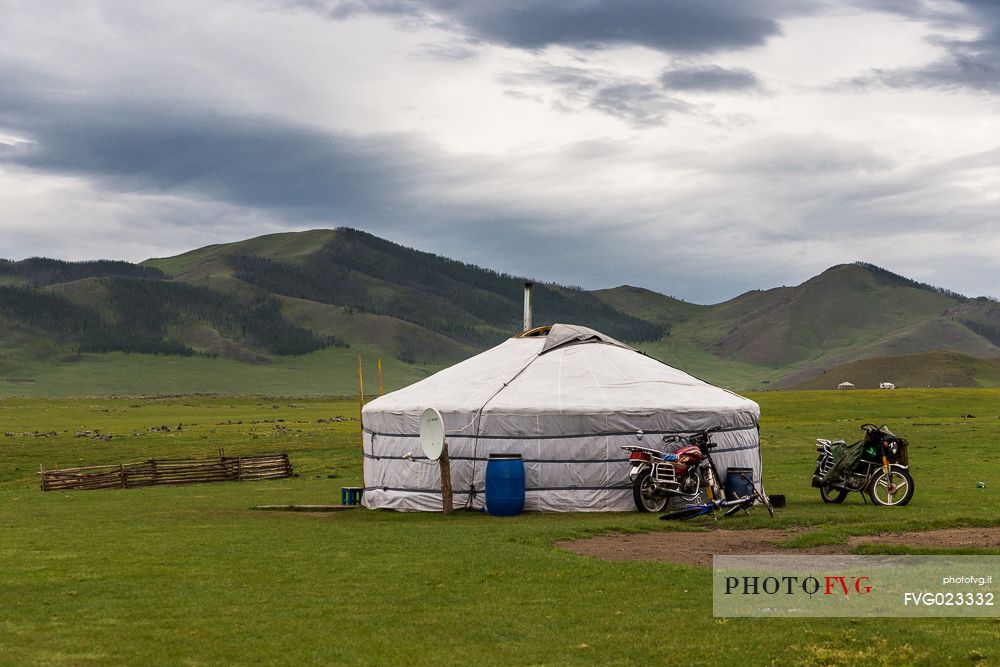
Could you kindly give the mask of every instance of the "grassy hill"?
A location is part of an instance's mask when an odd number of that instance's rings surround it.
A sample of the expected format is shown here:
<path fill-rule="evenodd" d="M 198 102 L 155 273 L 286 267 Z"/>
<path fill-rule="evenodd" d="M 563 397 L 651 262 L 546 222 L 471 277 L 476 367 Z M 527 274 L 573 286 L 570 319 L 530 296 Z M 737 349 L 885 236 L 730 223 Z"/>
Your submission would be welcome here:
<path fill-rule="evenodd" d="M 939 351 L 919 354 L 865 359 L 831 368 L 812 378 L 796 383 L 793 375 L 784 382 L 793 389 L 835 389 L 839 383 L 847 381 L 855 384 L 857 389 L 877 389 L 881 382 L 891 382 L 900 388 L 927 387 L 1000 387 L 1000 358 L 982 359 L 953 352 Z"/>
<path fill-rule="evenodd" d="M 231 244 L 211 246 L 169 259 L 149 260 L 143 265 L 169 273 L 175 281 L 218 287 L 220 280 L 234 280 L 268 294 L 347 309 L 347 316 L 356 313 L 395 318 L 477 349 L 496 343 L 520 329 L 523 279 L 401 246 L 357 230 L 339 229 L 266 236 Z M 623 339 L 637 341 L 655 339 L 661 335 L 664 327 L 614 308 L 587 291 L 548 284 L 538 284 L 534 295 L 538 321 L 576 321 Z M 368 319 L 354 327 L 370 334 L 388 321 Z M 413 351 L 414 358 L 423 358 L 420 343 Z"/>
<path fill-rule="evenodd" d="M 169 258 L 155 258 L 143 262 L 142 266 L 158 270 L 175 278 L 189 280 L 216 275 L 232 275 L 233 271 L 228 265 L 227 258 L 234 256 L 257 256 L 279 261 L 296 261 L 317 252 L 337 235 L 336 230 L 318 229 L 303 232 L 271 234 L 231 243 L 211 245 Z"/>
<path fill-rule="evenodd" d="M 121 262 L 72 263 L 35 259 L 0 264 L 0 393 L 70 394 L 139 391 L 288 391 L 295 393 L 337 393 L 353 391 L 356 381 L 352 370 L 358 353 L 386 358 L 395 375 L 389 386 L 400 386 L 495 344 L 520 330 L 524 279 L 406 248 L 355 229 L 336 229 L 269 235 L 229 244 L 217 244 L 169 258 L 151 259 L 139 266 Z M 535 321 L 581 323 L 627 341 L 656 340 L 665 326 L 619 310 L 588 291 L 543 283 L 535 285 Z M 337 372 L 343 376 L 302 382 L 302 373 Z M 137 368 L 146 368 L 145 379 L 138 381 Z"/>
<path fill-rule="evenodd" d="M 671 325 L 688 319 L 696 314 L 710 307 L 691 303 L 661 294 L 645 288 L 624 285 L 619 287 L 592 292 L 596 297 L 619 311 L 662 326 L 668 329 Z"/>
<path fill-rule="evenodd" d="M 689 322 L 689 335 L 695 343 L 721 357 L 766 366 L 780 366 L 817 359 L 832 353 L 843 354 L 898 337 L 901 329 L 931 320 L 957 304 L 956 299 L 948 295 L 887 280 L 863 267 L 855 265 L 838 265 L 796 287 L 748 293 L 713 308 Z"/>
<path fill-rule="evenodd" d="M 824 374 L 862 359 L 900 359 L 895 364 L 915 386 L 945 386 L 996 385 L 995 375 L 984 371 L 975 375 L 980 380 L 961 382 L 953 375 L 953 358 L 930 353 L 949 352 L 970 360 L 1000 358 L 1000 304 L 985 298 L 973 299 L 910 280 L 869 264 L 837 265 L 800 285 L 746 293 L 734 299 L 701 310 L 670 328 L 670 336 L 642 347 L 646 351 L 706 379 L 745 388 L 825 387 L 830 383 Z M 878 381 L 891 381 L 894 374 L 887 367 Z"/>
<path fill-rule="evenodd" d="M 342 228 L 270 235 L 197 249 L 174 257 L 152 259 L 138 265 L 115 261 L 69 262 L 38 258 L 20 261 L 0 260 L 0 395 L 28 394 L 50 395 L 143 392 L 235 392 L 348 393 L 354 390 L 356 356 L 381 357 L 392 374 L 385 385 L 399 387 L 495 344 L 520 330 L 523 278 L 411 249 L 357 230 Z M 717 305 L 693 304 L 644 288 L 625 285 L 593 292 L 551 284 L 535 284 L 534 322 L 584 324 L 631 343 L 651 355 L 709 381 L 737 389 L 827 387 L 832 375 L 846 375 L 873 386 L 884 379 L 912 386 L 1000 386 L 993 360 L 1000 358 L 1000 303 L 984 298 L 973 299 L 908 279 L 874 265 L 840 264 L 797 286 L 751 291 Z"/>

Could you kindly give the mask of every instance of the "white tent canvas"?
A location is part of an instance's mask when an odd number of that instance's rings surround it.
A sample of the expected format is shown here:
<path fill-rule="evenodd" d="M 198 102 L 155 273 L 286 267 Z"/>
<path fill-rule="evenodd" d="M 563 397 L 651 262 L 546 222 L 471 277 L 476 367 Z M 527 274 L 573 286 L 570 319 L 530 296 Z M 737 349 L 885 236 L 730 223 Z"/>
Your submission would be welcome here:
<path fill-rule="evenodd" d="M 419 443 L 419 418 L 426 408 L 435 407 L 443 417 L 450 454 L 455 507 L 481 508 L 484 501 L 485 470 L 491 453 L 521 453 L 525 466 L 525 509 L 529 511 L 627 511 L 635 509 L 628 473 L 628 458 L 621 445 L 640 443 L 652 447 L 661 446 L 662 436 L 719 428 L 712 438 L 719 446 L 711 451 L 723 479 L 729 466 L 753 469 L 756 483 L 760 484 L 759 405 L 662 363 L 604 335 L 583 327 L 555 324 L 547 335 L 517 337 L 407 387 L 374 400 L 363 408 L 365 507 L 404 510 L 441 511 L 440 469 L 424 460 Z"/>

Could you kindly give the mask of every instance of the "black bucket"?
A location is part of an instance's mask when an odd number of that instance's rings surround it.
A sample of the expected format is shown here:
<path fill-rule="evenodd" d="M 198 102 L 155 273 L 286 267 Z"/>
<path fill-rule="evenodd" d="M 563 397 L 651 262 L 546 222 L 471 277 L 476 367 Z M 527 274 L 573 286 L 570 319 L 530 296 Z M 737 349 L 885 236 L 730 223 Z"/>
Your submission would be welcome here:
<path fill-rule="evenodd" d="M 734 499 L 747 496 L 752 495 L 754 491 L 753 481 L 753 472 L 751 468 L 744 468 L 730 467 L 727 471 L 725 483 L 725 490 L 727 499 Z"/>

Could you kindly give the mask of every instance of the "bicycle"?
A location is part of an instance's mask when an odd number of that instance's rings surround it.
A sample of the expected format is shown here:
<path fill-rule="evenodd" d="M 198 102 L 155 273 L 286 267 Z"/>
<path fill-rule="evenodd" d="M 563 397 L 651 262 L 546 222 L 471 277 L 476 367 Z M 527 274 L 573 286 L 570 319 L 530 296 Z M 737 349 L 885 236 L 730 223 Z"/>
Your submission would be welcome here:
<path fill-rule="evenodd" d="M 717 520 L 716 512 L 724 509 L 723 516 L 731 516 L 742 510 L 747 516 L 755 504 L 763 504 L 773 519 L 774 509 L 767 495 L 758 490 L 746 475 L 739 475 L 748 482 L 754 491 L 750 494 L 729 500 L 711 501 L 699 504 L 691 504 L 660 516 L 660 520 L 687 520 L 710 513 Z"/>

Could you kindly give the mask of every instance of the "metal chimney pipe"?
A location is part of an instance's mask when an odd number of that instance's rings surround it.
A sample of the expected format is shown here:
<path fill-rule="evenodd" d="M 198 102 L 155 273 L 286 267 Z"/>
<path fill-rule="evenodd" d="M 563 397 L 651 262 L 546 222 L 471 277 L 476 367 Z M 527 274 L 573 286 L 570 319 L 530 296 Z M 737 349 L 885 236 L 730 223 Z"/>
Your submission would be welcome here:
<path fill-rule="evenodd" d="M 533 284 L 532 282 L 524 282 L 524 299 L 523 322 L 523 330 L 527 331 L 531 329 L 532 325 L 531 300 L 531 296 Z"/>

